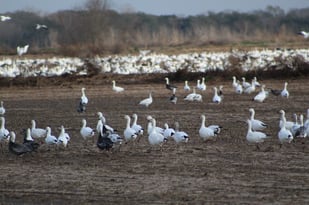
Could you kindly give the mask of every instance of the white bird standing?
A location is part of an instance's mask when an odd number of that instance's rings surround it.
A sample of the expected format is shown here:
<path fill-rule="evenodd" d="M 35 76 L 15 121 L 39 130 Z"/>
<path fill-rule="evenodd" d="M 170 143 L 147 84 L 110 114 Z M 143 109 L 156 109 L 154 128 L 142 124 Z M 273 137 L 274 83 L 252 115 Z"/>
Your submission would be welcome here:
<path fill-rule="evenodd" d="M 86 119 L 82 119 L 82 126 L 80 130 L 80 133 L 83 139 L 86 140 L 93 137 L 95 133 L 94 132 L 92 128 L 88 127 L 87 128 L 87 123 Z"/>
<path fill-rule="evenodd" d="M 233 88 L 236 88 L 238 84 L 237 81 L 236 77 L 234 76 L 231 78 L 233 79 L 232 84 Z"/>
<path fill-rule="evenodd" d="M 58 142 L 58 140 L 55 136 L 51 135 L 51 129 L 50 127 L 46 127 L 46 132 L 45 143 L 48 145 L 57 144 Z"/>
<path fill-rule="evenodd" d="M 257 147 L 257 149 L 259 149 L 258 144 L 264 142 L 264 141 L 267 137 L 267 135 L 265 133 L 257 131 L 253 131 L 252 128 L 251 123 L 252 125 L 251 120 L 247 120 L 248 125 L 248 129 L 247 133 L 246 138 L 249 143 L 255 143 Z"/>
<path fill-rule="evenodd" d="M 115 132 L 115 129 L 110 126 L 106 124 L 106 120 L 105 117 L 104 117 L 102 112 L 97 112 L 97 114 L 99 118 L 97 124 L 97 128 L 96 126 L 97 133 L 100 133 L 101 131 L 100 124 L 102 124 L 102 128 L 104 124 L 104 126 L 107 130 L 113 133 Z"/>
<path fill-rule="evenodd" d="M 177 143 L 184 142 L 188 142 L 189 138 L 189 136 L 186 132 L 182 131 L 179 130 L 179 123 L 177 122 L 175 122 L 175 132 L 172 136 L 172 137 L 175 141 Z"/>
<path fill-rule="evenodd" d="M 133 117 L 133 121 L 131 127 L 131 128 L 135 130 L 138 135 L 143 135 L 144 130 L 142 126 L 138 124 L 137 125 L 138 116 L 135 112 L 132 116 Z"/>
<path fill-rule="evenodd" d="M 212 88 L 214 89 L 214 95 L 212 101 L 215 103 L 220 104 L 222 100 L 222 97 L 218 95 L 217 88 L 216 87 Z"/>
<path fill-rule="evenodd" d="M 128 115 L 126 115 L 123 117 L 127 120 L 126 123 L 126 127 L 124 131 L 124 137 L 126 141 L 128 141 L 136 139 L 138 135 L 138 133 L 132 128 L 130 126 L 131 119 L 130 118 Z"/>
<path fill-rule="evenodd" d="M 190 91 L 190 86 L 188 85 L 188 81 L 186 79 L 184 87 L 185 92 L 186 91 Z"/>
<path fill-rule="evenodd" d="M 255 110 L 252 108 L 250 108 L 249 111 L 251 114 L 250 119 L 251 123 L 251 127 L 253 131 L 264 130 L 266 127 L 267 129 L 267 124 L 266 124 L 263 122 L 254 118 L 255 116 Z"/>
<path fill-rule="evenodd" d="M 201 81 L 198 81 L 198 86 L 197 88 L 200 90 L 205 91 L 206 90 L 206 86 L 205 79 L 203 76 L 202 79 L 201 83 L 199 83 Z"/>
<path fill-rule="evenodd" d="M 284 110 L 280 110 L 281 118 L 280 116 L 279 128 L 282 128 L 284 125 L 286 129 L 291 130 L 292 126 L 293 128 L 294 122 L 290 121 L 287 121 L 285 116 L 285 112 Z M 284 120 L 284 124 L 283 122 Z"/>
<path fill-rule="evenodd" d="M 171 137 L 175 134 L 175 131 L 172 127 L 171 129 L 167 123 L 164 124 L 164 129 L 163 136 L 167 139 L 169 139 Z"/>
<path fill-rule="evenodd" d="M 70 142 L 70 138 L 68 134 L 68 133 L 65 132 L 65 129 L 63 125 L 61 127 L 61 131 L 59 135 L 57 141 L 58 139 L 58 144 L 61 144 L 65 147 L 67 147 L 69 140 Z"/>
<path fill-rule="evenodd" d="M 258 102 L 262 102 L 266 99 L 267 95 L 264 89 L 265 87 L 265 85 L 262 85 L 261 90 L 253 99 L 254 101 Z"/>
<path fill-rule="evenodd" d="M 253 81 L 256 87 L 260 87 L 262 85 L 257 81 L 257 77 L 255 77 L 254 76 Z"/>
<path fill-rule="evenodd" d="M 124 88 L 119 86 L 116 86 L 116 83 L 114 79 L 112 82 L 112 85 L 113 83 L 112 90 L 115 91 L 117 93 L 125 91 L 124 90 Z"/>
<path fill-rule="evenodd" d="M 204 141 L 212 139 L 216 137 L 217 136 L 214 130 L 210 128 L 205 126 L 205 122 L 206 118 L 205 115 L 201 115 L 201 117 L 200 117 L 202 121 L 201 120 L 201 125 L 199 131 L 199 135 Z"/>
<path fill-rule="evenodd" d="M 242 77 L 242 85 L 245 90 L 249 87 L 252 85 L 248 82 L 247 83 L 245 77 Z"/>
<path fill-rule="evenodd" d="M 151 129 L 151 131 L 148 137 L 148 142 L 149 140 L 150 145 L 159 145 L 161 144 L 166 140 L 164 136 L 159 132 L 157 132 L 156 128 L 155 130 L 156 125 L 156 121 L 153 117 L 151 120 L 151 121 L 153 129 Z"/>
<path fill-rule="evenodd" d="M 81 96 L 81 104 L 86 105 L 88 104 L 88 99 L 85 93 L 86 88 L 83 87 L 81 90 L 82 95 Z"/>
<path fill-rule="evenodd" d="M 0 118 L 1 120 L 0 135 L 0 141 L 6 139 L 8 139 L 9 133 L 10 135 L 9 131 L 5 128 L 5 118 L 3 117 Z"/>
<path fill-rule="evenodd" d="M 6 110 L 5 109 L 3 103 L 3 101 L 1 101 L 0 104 L 0 115 L 4 115 Z"/>
<path fill-rule="evenodd" d="M 160 127 L 156 126 L 154 127 L 152 122 L 153 117 L 149 115 L 147 117 L 148 122 L 147 131 L 148 135 L 151 133 L 152 129 L 155 128 L 157 132 L 162 134 L 164 133 L 164 129 L 163 129 Z"/>
<path fill-rule="evenodd" d="M 152 104 L 153 100 L 151 92 L 149 93 L 149 97 L 145 99 L 144 99 L 138 103 L 141 105 L 143 105 L 147 107 L 151 104 Z"/>
<path fill-rule="evenodd" d="M 291 132 L 286 127 L 286 121 L 285 117 L 282 117 L 282 126 L 279 132 L 278 133 L 278 137 L 281 144 L 285 143 L 289 143 L 293 140 L 293 136 Z M 281 113 L 282 115 L 282 112 Z"/>
<path fill-rule="evenodd" d="M 36 126 L 36 122 L 35 120 L 31 120 L 31 136 L 34 138 L 45 138 L 47 133 L 46 130 L 47 129 L 37 128 Z"/>
<path fill-rule="evenodd" d="M 287 89 L 288 82 L 285 82 L 284 84 L 284 88 L 281 92 L 281 96 L 284 97 L 288 98 L 289 96 L 289 91 Z"/>
<path fill-rule="evenodd" d="M 237 84 L 235 88 L 235 92 L 239 94 L 242 94 L 243 92 L 243 88 L 239 81 L 237 81 Z"/>

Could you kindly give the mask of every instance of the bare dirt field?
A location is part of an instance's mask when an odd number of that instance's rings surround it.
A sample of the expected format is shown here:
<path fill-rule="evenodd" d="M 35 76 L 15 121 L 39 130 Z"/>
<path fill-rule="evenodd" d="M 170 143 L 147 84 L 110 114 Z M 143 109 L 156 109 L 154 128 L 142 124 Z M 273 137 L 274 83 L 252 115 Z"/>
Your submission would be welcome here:
<path fill-rule="evenodd" d="M 17 133 L 17 142 L 22 142 L 22 130 L 30 126 L 30 121 L 35 118 L 38 127 L 44 128 L 50 126 L 54 135 L 58 136 L 60 126 L 64 125 L 71 137 L 71 141 L 67 149 L 60 148 L 56 149 L 40 145 L 38 152 L 17 157 L 8 151 L 7 144 L 2 143 L 0 158 L 0 180 L 1 204 L 207 204 L 309 204 L 309 141 L 297 140 L 280 148 L 278 140 L 279 110 L 285 110 L 288 120 L 292 120 L 292 113 L 302 114 L 306 117 L 306 112 L 309 107 L 309 79 L 289 80 L 290 99 L 270 95 L 263 104 L 251 101 L 255 94 L 247 95 L 237 95 L 231 87 L 232 81 L 207 83 L 207 89 L 203 94 L 203 103 L 183 101 L 183 97 L 188 94 L 182 90 L 184 84 L 178 83 L 178 102 L 175 106 L 169 102 L 170 91 L 166 89 L 162 78 L 162 83 L 152 84 L 143 83 L 135 84 L 118 84 L 126 89 L 124 93 L 113 93 L 111 87 L 111 83 L 95 83 L 98 85 L 68 84 L 61 86 L 35 87 L 0 87 L 0 99 L 4 101 L 6 128 Z M 101 151 L 96 147 L 95 142 L 89 141 L 86 147 L 79 133 L 82 118 L 86 119 L 90 127 L 95 128 L 97 121 L 96 111 L 103 112 L 108 124 L 116 128 L 122 136 L 126 123 L 123 115 L 137 113 L 139 117 L 138 123 L 146 127 L 147 123 L 146 116 L 151 115 L 157 119 L 157 124 L 162 127 L 167 121 L 172 127 L 177 120 L 181 129 L 190 135 L 189 143 L 176 145 L 171 139 L 161 149 L 148 145 L 147 134 L 137 143 L 123 144 L 119 150 L 115 149 L 111 152 Z M 249 116 L 249 107 L 255 108 L 256 117 L 269 125 L 265 132 L 272 136 L 261 145 L 258 151 L 254 145 L 248 145 L 245 138 L 247 130 L 246 120 Z M 198 132 L 201 123 L 200 114 L 206 114 L 206 124 L 218 124 L 224 127 L 216 141 L 204 142 L 200 139 Z M 81 114 L 76 111 L 81 89 L 85 85 L 89 102 L 86 113 Z M 212 86 L 224 85 L 224 102 L 218 105 L 211 102 L 213 94 Z M 149 91 L 153 91 L 154 103 L 148 108 L 139 106 L 138 102 L 147 97 Z M 284 80 L 265 80 L 266 87 L 282 89 Z M 196 84 L 191 80 L 190 85 Z"/>

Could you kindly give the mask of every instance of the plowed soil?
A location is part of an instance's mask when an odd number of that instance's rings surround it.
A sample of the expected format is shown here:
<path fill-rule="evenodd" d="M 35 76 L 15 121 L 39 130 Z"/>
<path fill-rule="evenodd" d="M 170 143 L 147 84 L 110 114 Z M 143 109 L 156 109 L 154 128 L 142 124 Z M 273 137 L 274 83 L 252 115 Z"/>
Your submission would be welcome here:
<path fill-rule="evenodd" d="M 4 101 L 6 128 L 17 133 L 16 142 L 22 143 L 22 130 L 29 127 L 32 119 L 37 120 L 37 127 L 51 126 L 53 135 L 58 136 L 60 126 L 64 125 L 72 138 L 68 148 L 40 146 L 37 152 L 20 156 L 16 156 L 9 152 L 6 142 L 2 142 L 0 157 L 0 180 L 1 204 L 177 204 L 309 204 L 309 141 L 297 139 L 290 144 L 285 144 L 280 148 L 277 134 L 279 130 L 279 110 L 285 110 L 287 119 L 291 121 L 293 113 L 303 114 L 306 120 L 306 112 L 309 107 L 308 79 L 288 80 L 290 95 L 288 99 L 271 95 L 262 103 L 253 102 L 252 98 L 256 93 L 249 95 L 237 95 L 232 88 L 231 82 L 208 82 L 206 91 L 202 92 L 203 102 L 187 102 L 182 99 L 188 94 L 183 89 L 183 84 L 177 83 L 179 88 L 177 92 L 178 100 L 176 105 L 169 103 L 170 90 L 165 89 L 164 81 L 156 84 L 138 83 L 118 84 L 126 89 L 123 93 L 114 93 L 111 88 L 111 83 L 79 85 L 71 85 L 67 81 L 63 86 L 33 87 L 0 87 L 0 99 Z M 172 128 L 177 120 L 181 129 L 189 134 L 190 139 L 188 143 L 176 145 L 173 140 L 169 140 L 162 148 L 149 146 L 146 133 L 139 142 L 118 145 L 110 152 L 97 149 L 95 142 L 97 137 L 85 143 L 79 133 L 82 118 L 86 119 L 89 127 L 96 128 L 98 110 L 104 113 L 108 124 L 115 128 L 122 135 L 126 125 L 124 115 L 139 114 L 138 123 L 147 128 L 146 116 L 151 115 L 156 118 L 158 126 L 163 126 L 166 121 Z M 249 145 L 246 140 L 247 125 L 245 121 L 249 116 L 249 107 L 255 108 L 256 117 L 269 125 L 265 132 L 271 136 L 258 150 L 255 145 Z M 198 132 L 201 123 L 200 114 L 206 114 L 206 124 L 219 124 L 224 128 L 216 140 L 205 142 L 200 139 Z M 86 112 L 81 114 L 76 111 L 82 86 L 86 86 L 86 94 L 89 100 Z M 213 86 L 224 85 L 224 99 L 220 105 L 212 103 Z M 138 105 L 139 101 L 147 97 L 149 91 L 153 91 L 154 103 L 147 108 Z M 268 80 L 263 82 L 267 88 L 282 89 L 284 80 Z M 190 85 L 196 84 L 191 80 Z"/>

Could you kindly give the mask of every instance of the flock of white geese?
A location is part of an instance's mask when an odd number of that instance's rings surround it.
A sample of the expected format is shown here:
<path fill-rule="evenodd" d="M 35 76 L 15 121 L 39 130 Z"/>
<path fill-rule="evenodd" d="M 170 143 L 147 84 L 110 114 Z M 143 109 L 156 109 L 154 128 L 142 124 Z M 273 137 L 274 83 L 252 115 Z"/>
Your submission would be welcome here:
<path fill-rule="evenodd" d="M 148 135 L 148 141 L 151 146 L 162 146 L 167 140 L 172 139 L 177 143 L 188 142 L 190 136 L 184 131 L 179 130 L 179 123 L 175 122 L 175 128 L 171 128 L 166 122 L 164 128 L 158 127 L 155 118 L 151 116 L 147 116 L 148 123 L 146 132 L 144 127 L 138 123 L 138 117 L 136 113 L 132 115 L 132 121 L 130 115 L 125 115 L 126 126 L 122 134 L 122 136 L 109 125 L 101 112 L 98 112 L 98 121 L 95 129 L 88 126 L 85 118 L 81 120 L 80 136 L 87 142 L 88 139 L 93 139 L 96 133 L 98 136 L 97 147 L 104 150 L 109 150 L 116 144 L 120 144 L 124 141 L 127 143 L 131 141 L 138 141 L 144 135 Z M 8 142 L 10 152 L 19 155 L 37 150 L 40 144 L 34 141 L 39 139 L 48 145 L 60 146 L 67 147 L 70 141 L 70 136 L 66 131 L 63 125 L 60 127 L 61 131 L 58 137 L 52 135 L 50 126 L 44 129 L 36 127 L 36 121 L 31 119 L 31 128 L 25 129 L 24 143 L 19 143 L 15 142 L 16 136 L 14 131 L 10 131 L 6 129 L 4 116 L 6 112 L 3 101 L 1 101 L 0 108 L 1 121 L 0 134 L 1 146 L 3 141 Z M 309 110 L 308 108 L 306 121 L 301 113 L 298 120 L 298 116 L 294 114 L 295 122 L 287 121 L 284 110 L 280 111 L 281 117 L 280 117 L 278 137 L 280 144 L 289 143 L 295 138 L 305 138 L 309 133 Z M 265 85 L 260 85 L 255 76 L 249 84 L 244 77 L 242 82 L 233 77 L 232 85 L 236 94 L 240 94 L 245 93 L 249 94 L 255 91 L 258 86 L 260 90 L 255 97 L 252 99 L 257 102 L 262 102 L 267 98 L 269 94 L 280 95 L 284 98 L 289 98 L 289 93 L 287 87 L 288 83 L 285 82 L 282 90 L 275 90 L 265 91 Z M 263 131 L 267 128 L 267 124 L 255 118 L 255 109 L 249 108 L 250 117 L 247 121 L 248 127 L 246 138 L 247 142 L 256 144 L 258 149 L 260 143 L 264 142 L 268 136 Z M 198 131 L 200 138 L 206 141 L 216 138 L 220 134 L 222 126 L 218 125 L 206 125 L 206 117 L 202 113 L 200 127 Z M 184 97 L 183 100 L 200 102 L 203 100 L 201 94 L 196 93 L 196 88 L 202 92 L 206 90 L 205 77 L 197 81 L 197 85 L 192 88 L 193 92 Z M 80 100 L 77 111 L 80 112 L 85 112 L 88 103 L 88 99 L 86 95 L 85 88 L 82 88 Z M 218 90 L 215 86 L 212 101 L 214 103 L 222 103 L 223 99 L 223 86 L 219 86 Z M 170 84 L 169 79 L 165 78 L 166 82 L 165 85 L 167 89 L 172 91 L 172 95 L 170 98 L 171 103 L 177 104 L 177 99 L 176 92 L 177 86 Z M 140 106 L 149 107 L 153 101 L 151 91 L 148 98 L 142 99 L 139 103 Z M 117 93 L 125 92 L 124 88 L 116 85 L 116 81 L 112 81 L 112 90 Z M 183 89 L 189 93 L 191 89 L 186 80 Z"/>

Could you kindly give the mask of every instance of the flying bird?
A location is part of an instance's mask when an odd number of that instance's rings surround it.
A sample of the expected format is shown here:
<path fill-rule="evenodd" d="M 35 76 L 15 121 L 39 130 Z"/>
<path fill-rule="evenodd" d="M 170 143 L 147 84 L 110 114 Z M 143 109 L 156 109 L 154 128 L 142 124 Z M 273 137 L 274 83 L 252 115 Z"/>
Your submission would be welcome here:
<path fill-rule="evenodd" d="M 22 55 L 27 53 L 29 46 L 30 45 L 26 45 L 23 47 L 18 46 L 17 49 L 17 53 L 19 56 L 23 56 Z"/>
<path fill-rule="evenodd" d="M 36 24 L 36 30 L 44 29 L 48 29 L 48 27 L 46 25 L 42 24 Z"/>
<path fill-rule="evenodd" d="M 2 15 L 1 14 L 0 18 L 2 22 L 6 21 L 11 20 L 11 17 Z"/>
<path fill-rule="evenodd" d="M 306 40 L 309 36 L 309 32 L 302 31 L 297 34 L 302 35 Z"/>

